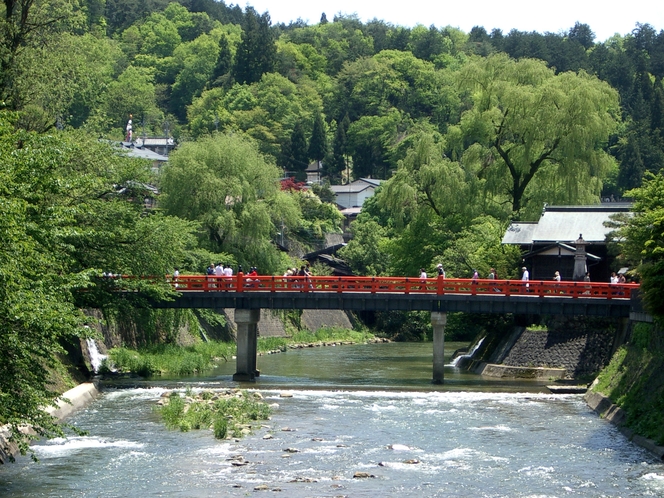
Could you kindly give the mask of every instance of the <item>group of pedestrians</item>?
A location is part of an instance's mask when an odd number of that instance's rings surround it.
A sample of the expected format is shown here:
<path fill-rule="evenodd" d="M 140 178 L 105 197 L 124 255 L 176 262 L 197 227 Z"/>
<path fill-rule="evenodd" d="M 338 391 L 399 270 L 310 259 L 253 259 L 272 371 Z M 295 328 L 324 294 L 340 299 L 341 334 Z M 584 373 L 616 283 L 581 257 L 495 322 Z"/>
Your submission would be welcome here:
<path fill-rule="evenodd" d="M 305 285 L 310 288 L 314 287 L 309 279 L 312 275 L 311 267 L 308 262 L 306 265 L 301 265 L 299 270 L 295 267 L 287 269 L 283 276 L 288 279 L 291 278 L 296 281 L 290 285 L 290 287 L 295 288 L 305 288 Z"/>
<path fill-rule="evenodd" d="M 436 268 L 435 273 L 436 271 L 436 276 L 439 277 L 445 278 L 446 274 L 442 264 L 440 263 L 439 263 Z M 420 279 L 424 279 L 428 278 L 427 275 L 425 268 L 421 268 L 420 271 Z"/>
<path fill-rule="evenodd" d="M 207 276 L 228 277 L 233 277 L 233 269 L 230 265 L 219 263 L 215 264 L 210 264 L 207 269 Z"/>
<path fill-rule="evenodd" d="M 616 272 L 612 272 L 611 276 L 610 277 L 610 283 L 615 284 L 623 284 L 627 283 L 624 273 L 616 274 Z"/>

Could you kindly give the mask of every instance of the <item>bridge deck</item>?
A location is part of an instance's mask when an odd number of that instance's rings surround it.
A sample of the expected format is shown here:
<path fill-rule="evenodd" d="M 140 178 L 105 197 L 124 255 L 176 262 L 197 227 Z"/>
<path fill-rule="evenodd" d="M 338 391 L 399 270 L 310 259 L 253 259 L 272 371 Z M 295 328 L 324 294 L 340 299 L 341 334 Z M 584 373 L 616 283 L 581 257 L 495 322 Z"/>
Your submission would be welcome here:
<path fill-rule="evenodd" d="M 290 277 L 268 276 L 248 277 L 241 274 L 233 277 L 225 277 L 188 275 L 168 279 L 180 294 L 175 300 L 151 303 L 156 307 L 180 308 L 303 309 L 386 310 L 457 311 L 481 313 L 555 314 L 624 317 L 629 316 L 632 305 L 631 297 L 638 284 L 614 284 L 591 282 L 514 281 L 506 280 L 484 280 L 431 278 L 427 279 L 400 277 Z"/>

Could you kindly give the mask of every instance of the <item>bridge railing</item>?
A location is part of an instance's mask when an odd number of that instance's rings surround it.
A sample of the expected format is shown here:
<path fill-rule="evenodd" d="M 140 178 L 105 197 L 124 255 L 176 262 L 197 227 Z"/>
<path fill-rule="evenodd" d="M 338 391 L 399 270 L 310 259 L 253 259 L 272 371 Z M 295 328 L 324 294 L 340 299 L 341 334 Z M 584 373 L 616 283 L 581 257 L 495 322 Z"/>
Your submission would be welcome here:
<path fill-rule="evenodd" d="M 533 280 L 526 282 L 519 280 L 458 279 L 432 278 L 425 279 L 406 277 L 351 277 L 315 276 L 308 277 L 258 276 L 251 277 L 240 273 L 232 277 L 200 275 L 185 275 L 177 277 L 167 277 L 167 281 L 179 292 L 261 292 L 346 293 L 433 294 L 521 296 L 617 299 L 630 299 L 632 290 L 638 288 L 639 284 L 616 284 L 593 282 L 580 282 L 564 281 L 558 282 Z"/>

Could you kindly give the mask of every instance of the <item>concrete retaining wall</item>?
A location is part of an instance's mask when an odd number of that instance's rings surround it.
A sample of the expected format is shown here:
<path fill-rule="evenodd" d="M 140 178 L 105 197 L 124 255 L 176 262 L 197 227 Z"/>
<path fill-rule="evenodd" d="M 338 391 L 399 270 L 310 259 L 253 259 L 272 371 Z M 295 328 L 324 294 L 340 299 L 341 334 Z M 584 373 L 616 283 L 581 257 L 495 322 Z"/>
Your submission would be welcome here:
<path fill-rule="evenodd" d="M 313 332 L 315 332 L 323 327 L 330 327 L 348 329 L 352 329 L 353 328 L 348 316 L 343 310 L 303 310 L 301 321 L 302 326 Z"/>
<path fill-rule="evenodd" d="M 590 391 L 583 397 L 589 407 L 610 423 L 616 425 L 619 429 L 629 440 L 653 453 L 664 461 L 664 446 L 658 446 L 654 441 L 638 435 L 629 429 L 622 426 L 626 416 L 624 411 L 619 407 L 611 402 L 611 400 L 600 393 Z"/>
<path fill-rule="evenodd" d="M 63 401 L 58 402 L 58 407 L 48 407 L 45 411 L 60 420 L 64 419 L 75 411 L 85 406 L 90 402 L 98 395 L 99 391 L 94 383 L 83 383 L 64 393 L 63 397 L 67 399 L 70 403 Z M 18 453 L 18 447 L 14 444 L 7 443 L 10 434 L 7 426 L 0 427 L 0 465 L 9 460 L 10 455 L 16 456 Z M 4 447 L 7 447 L 9 451 L 5 452 Z"/>
<path fill-rule="evenodd" d="M 557 368 L 531 367 L 520 367 L 482 363 L 477 369 L 476 372 L 482 375 L 501 378 L 514 378 L 537 379 L 560 379 L 566 377 L 566 370 Z"/>

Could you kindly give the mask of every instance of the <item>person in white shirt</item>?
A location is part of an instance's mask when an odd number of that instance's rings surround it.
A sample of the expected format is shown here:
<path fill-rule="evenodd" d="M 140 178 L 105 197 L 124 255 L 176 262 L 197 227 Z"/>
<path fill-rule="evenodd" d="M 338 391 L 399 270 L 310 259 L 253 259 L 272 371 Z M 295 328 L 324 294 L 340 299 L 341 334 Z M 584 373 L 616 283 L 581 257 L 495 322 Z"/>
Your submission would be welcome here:
<path fill-rule="evenodd" d="M 524 266 L 523 268 L 522 266 L 522 276 L 521 280 L 527 283 L 525 285 L 527 289 L 529 286 L 529 282 L 528 284 L 529 278 L 529 273 L 528 269 Z"/>

